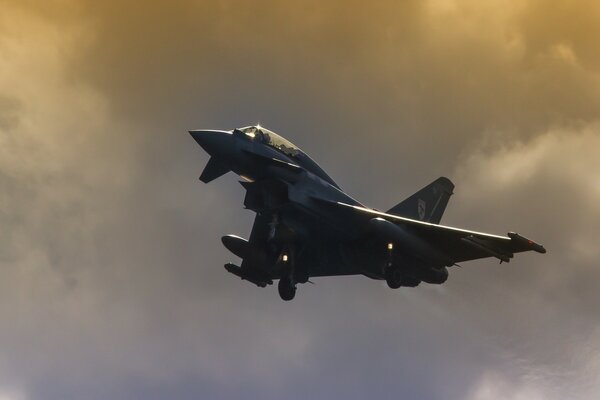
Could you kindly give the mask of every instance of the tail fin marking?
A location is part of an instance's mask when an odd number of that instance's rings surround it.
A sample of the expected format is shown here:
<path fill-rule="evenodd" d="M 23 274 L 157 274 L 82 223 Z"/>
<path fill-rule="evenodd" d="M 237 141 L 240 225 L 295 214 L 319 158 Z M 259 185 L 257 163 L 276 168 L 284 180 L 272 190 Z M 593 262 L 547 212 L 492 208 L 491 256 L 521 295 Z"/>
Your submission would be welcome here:
<path fill-rule="evenodd" d="M 441 177 L 387 211 L 387 213 L 438 224 L 440 222 L 450 197 L 453 193 L 454 185 L 447 177 Z"/>

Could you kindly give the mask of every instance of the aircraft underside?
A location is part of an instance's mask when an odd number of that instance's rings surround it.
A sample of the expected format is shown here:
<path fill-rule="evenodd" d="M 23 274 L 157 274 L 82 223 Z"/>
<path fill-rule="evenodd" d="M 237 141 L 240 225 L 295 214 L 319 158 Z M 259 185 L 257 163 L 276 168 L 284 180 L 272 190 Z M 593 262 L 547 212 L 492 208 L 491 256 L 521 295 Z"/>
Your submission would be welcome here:
<path fill-rule="evenodd" d="M 294 297 L 296 284 L 305 283 L 315 277 L 353 275 L 363 275 L 372 279 L 385 280 L 390 288 L 415 287 L 423 281 L 433 284 L 441 284 L 448 278 L 447 268 L 427 265 L 422 261 L 397 251 L 388 243 L 366 239 L 347 242 L 327 240 L 314 240 L 309 244 L 292 241 L 285 243 L 276 240 L 266 243 L 263 248 L 253 246 L 248 240 L 232 235 L 223 236 L 223 242 L 228 249 L 243 259 L 241 268 L 231 263 L 226 266 L 228 271 L 261 287 L 272 284 L 274 280 L 279 280 L 278 284 L 280 296 L 285 300 L 290 300 Z"/>

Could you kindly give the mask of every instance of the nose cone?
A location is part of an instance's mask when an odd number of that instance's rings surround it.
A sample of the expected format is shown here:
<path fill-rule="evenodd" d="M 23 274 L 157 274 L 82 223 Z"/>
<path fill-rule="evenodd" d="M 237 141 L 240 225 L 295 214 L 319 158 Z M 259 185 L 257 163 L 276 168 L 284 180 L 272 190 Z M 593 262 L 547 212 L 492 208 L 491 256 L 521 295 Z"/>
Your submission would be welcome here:
<path fill-rule="evenodd" d="M 212 156 L 225 153 L 230 145 L 231 133 L 226 131 L 212 130 L 192 130 L 188 131 L 198 144 L 208 153 Z"/>

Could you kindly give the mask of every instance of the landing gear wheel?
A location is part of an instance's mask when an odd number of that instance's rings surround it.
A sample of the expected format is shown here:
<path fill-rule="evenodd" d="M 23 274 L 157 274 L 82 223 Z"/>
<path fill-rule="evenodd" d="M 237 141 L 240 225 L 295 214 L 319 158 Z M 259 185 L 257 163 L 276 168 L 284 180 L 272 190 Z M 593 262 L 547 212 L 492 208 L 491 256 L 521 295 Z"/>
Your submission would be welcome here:
<path fill-rule="evenodd" d="M 390 269 L 386 274 L 386 282 L 388 286 L 392 289 L 397 289 L 401 287 L 403 283 L 403 277 L 400 271 L 396 268 L 394 269 Z"/>
<path fill-rule="evenodd" d="M 393 289 L 397 289 L 401 287 L 402 286 L 401 282 L 393 279 L 388 278 L 387 280 L 386 278 L 386 282 L 389 288 Z"/>
<path fill-rule="evenodd" d="M 282 300 L 287 301 L 288 301 L 292 300 L 295 296 L 296 290 L 296 286 L 292 283 L 290 279 L 286 278 L 283 278 L 279 280 L 278 287 L 278 291 L 280 296 Z"/>
<path fill-rule="evenodd" d="M 295 250 L 293 246 L 289 245 L 284 247 L 280 254 L 278 261 L 278 267 L 281 273 L 278 285 L 278 291 L 282 300 L 289 301 L 295 297 L 296 289 L 296 284 L 294 268 L 295 266 Z"/>

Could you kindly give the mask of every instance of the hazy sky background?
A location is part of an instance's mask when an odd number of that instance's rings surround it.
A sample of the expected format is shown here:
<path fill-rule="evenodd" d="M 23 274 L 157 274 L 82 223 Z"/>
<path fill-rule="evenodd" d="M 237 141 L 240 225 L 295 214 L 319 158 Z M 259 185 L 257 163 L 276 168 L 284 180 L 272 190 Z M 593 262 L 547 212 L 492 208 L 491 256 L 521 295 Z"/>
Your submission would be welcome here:
<path fill-rule="evenodd" d="M 261 1 L 208 1 L 130 2 L 0 0 L 0 400 L 229 398 L 266 399 L 336 398 L 493 399 L 597 399 L 600 395 L 600 207 L 600 4 L 596 1 Z M 293 303 L 280 302 L 275 286 L 259 289 L 225 272 L 223 263 L 237 260 L 219 242 L 224 233 L 248 235 L 254 214 L 242 210 L 243 190 L 231 174 L 206 186 L 197 180 L 208 157 L 186 131 L 195 128 L 229 129 L 258 122 L 288 138 L 309 153 L 350 194 L 373 207 L 388 208 L 442 174 L 457 184 L 443 223 L 502 234 L 512 229 L 545 244 L 549 254 L 521 254 L 510 265 L 482 259 L 453 270 L 446 285 L 395 290 L 363 277 L 324 278 L 300 287 Z"/>

